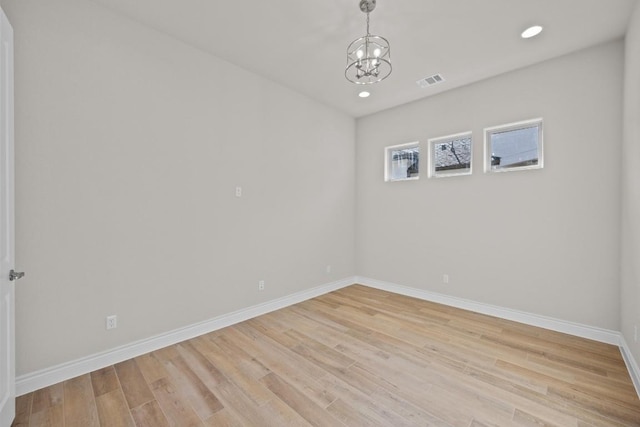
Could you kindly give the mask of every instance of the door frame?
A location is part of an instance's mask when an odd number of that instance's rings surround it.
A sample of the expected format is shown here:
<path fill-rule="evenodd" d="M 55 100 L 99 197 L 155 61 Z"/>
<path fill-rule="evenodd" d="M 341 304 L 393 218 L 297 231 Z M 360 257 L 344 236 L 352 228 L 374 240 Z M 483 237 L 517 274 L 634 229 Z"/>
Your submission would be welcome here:
<path fill-rule="evenodd" d="M 0 167 L 1 184 L 0 193 L 0 267 L 0 325 L 3 329 L 0 334 L 0 378 L 6 379 L 6 383 L 0 386 L 0 427 L 10 426 L 16 414 L 15 400 L 16 396 L 15 367 L 15 281 L 9 279 L 10 272 L 14 267 L 15 255 L 14 208 L 14 115 L 13 92 L 13 30 L 4 12 L 0 7 L 0 152 L 2 152 Z"/>

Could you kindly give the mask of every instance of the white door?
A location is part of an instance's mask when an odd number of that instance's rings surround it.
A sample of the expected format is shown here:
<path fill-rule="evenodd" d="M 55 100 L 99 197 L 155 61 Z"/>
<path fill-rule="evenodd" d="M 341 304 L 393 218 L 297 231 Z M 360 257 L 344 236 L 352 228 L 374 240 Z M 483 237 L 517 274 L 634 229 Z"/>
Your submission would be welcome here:
<path fill-rule="evenodd" d="M 13 90 L 13 30 L 4 12 L 0 8 L 0 170 L 0 427 L 9 427 L 15 415 L 15 374 L 14 297 L 15 281 L 13 276 L 14 260 L 14 177 Z"/>

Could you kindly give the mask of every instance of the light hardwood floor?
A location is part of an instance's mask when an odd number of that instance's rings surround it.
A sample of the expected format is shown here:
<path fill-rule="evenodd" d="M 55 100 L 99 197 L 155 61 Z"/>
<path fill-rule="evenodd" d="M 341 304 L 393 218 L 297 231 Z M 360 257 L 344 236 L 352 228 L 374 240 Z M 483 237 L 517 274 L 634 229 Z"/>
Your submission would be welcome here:
<path fill-rule="evenodd" d="M 85 375 L 18 397 L 16 426 L 290 426 L 504 426 L 640 426 L 640 403 L 617 347 L 356 285 Z"/>

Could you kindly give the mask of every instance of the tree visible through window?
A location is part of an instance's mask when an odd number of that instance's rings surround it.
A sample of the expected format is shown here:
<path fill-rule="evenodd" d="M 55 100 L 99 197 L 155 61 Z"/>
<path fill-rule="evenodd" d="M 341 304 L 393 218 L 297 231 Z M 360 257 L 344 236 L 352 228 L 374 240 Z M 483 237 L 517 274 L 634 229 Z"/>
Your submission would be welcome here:
<path fill-rule="evenodd" d="M 446 176 L 471 174 L 472 152 L 472 138 L 471 133 L 465 133 L 429 140 L 431 165 L 430 168 L 430 176 L 439 177 Z"/>

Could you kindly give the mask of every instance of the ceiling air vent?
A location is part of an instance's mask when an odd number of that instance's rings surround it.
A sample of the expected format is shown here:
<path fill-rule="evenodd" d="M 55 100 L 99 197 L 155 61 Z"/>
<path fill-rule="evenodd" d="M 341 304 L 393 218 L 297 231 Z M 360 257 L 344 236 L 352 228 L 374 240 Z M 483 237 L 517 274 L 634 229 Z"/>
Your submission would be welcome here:
<path fill-rule="evenodd" d="M 440 74 L 436 74 L 434 75 L 433 75 L 417 81 L 417 84 L 422 88 L 426 88 L 433 85 L 440 83 L 444 81 L 444 79 Z"/>

